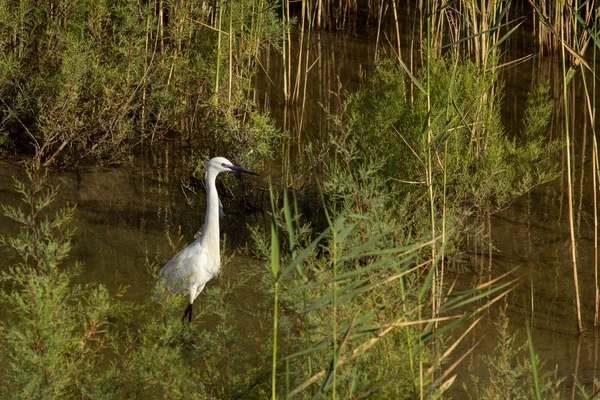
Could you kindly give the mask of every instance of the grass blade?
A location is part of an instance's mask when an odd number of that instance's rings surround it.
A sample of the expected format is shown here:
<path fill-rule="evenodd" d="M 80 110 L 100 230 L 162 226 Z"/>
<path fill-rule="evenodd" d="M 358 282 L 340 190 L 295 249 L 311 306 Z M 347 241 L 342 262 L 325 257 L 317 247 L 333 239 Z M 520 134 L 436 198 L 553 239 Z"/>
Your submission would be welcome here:
<path fill-rule="evenodd" d="M 526 321 L 526 327 L 528 342 L 528 346 L 531 364 L 531 370 L 533 377 L 535 393 L 536 400 L 542 400 L 541 394 L 539 378 L 537 367 L 537 362 L 532 340 L 531 332 L 529 324 L 529 321 Z"/>

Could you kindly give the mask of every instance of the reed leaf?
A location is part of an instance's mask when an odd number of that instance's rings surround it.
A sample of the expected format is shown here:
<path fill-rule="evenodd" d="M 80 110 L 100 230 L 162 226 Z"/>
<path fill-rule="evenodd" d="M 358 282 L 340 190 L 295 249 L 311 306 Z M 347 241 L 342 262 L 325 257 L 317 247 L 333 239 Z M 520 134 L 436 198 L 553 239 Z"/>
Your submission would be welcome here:
<path fill-rule="evenodd" d="M 324 285 L 330 284 L 334 282 L 338 282 L 368 273 L 379 268 L 382 268 L 386 270 L 393 269 L 397 269 L 396 265 L 398 262 L 392 256 L 387 258 L 383 258 L 375 261 L 365 267 L 350 271 L 339 275 L 334 278 L 322 281 L 310 283 L 293 287 L 289 290 L 293 291 L 309 289 Z M 408 256 L 399 263 L 408 264 L 416 257 L 416 253 Z M 409 267 L 401 267 L 402 271 Z M 404 271 L 400 276 L 407 274 Z"/>
<path fill-rule="evenodd" d="M 422 284 L 417 297 L 419 303 L 423 301 L 424 297 L 429 290 L 431 286 L 436 269 L 436 267 L 440 260 L 442 255 L 443 255 L 443 251 L 439 251 L 435 258 L 432 262 L 425 280 Z M 442 248 L 446 247 L 444 242 L 444 244 L 442 244 Z"/>
<path fill-rule="evenodd" d="M 525 21 L 525 18 L 523 17 L 520 22 L 506 33 L 491 46 L 488 51 L 488 54 L 492 54 L 493 51 L 497 48 L 513 34 Z"/>
<path fill-rule="evenodd" d="M 497 286 L 493 287 L 486 291 L 472 296 L 469 295 L 475 293 L 479 290 L 475 289 L 463 293 L 460 297 L 453 299 L 445 303 L 443 309 L 444 312 L 464 307 L 469 304 L 476 301 L 489 296 L 502 290 L 513 285 L 516 281 L 516 279 Z"/>
<path fill-rule="evenodd" d="M 529 322 L 530 321 L 526 321 L 526 329 L 528 342 L 528 346 L 531 365 L 531 370 L 533 377 L 534 387 L 534 391 L 536 400 L 540 400 L 542 399 L 537 365 L 537 361 L 533 344 Z"/>
<path fill-rule="evenodd" d="M 296 253 L 296 243 L 294 229 L 293 224 L 293 220 L 289 201 L 287 188 L 284 187 L 283 194 L 283 204 L 284 216 L 286 227 L 288 234 L 290 249 L 292 253 L 292 257 L 295 257 Z"/>
<path fill-rule="evenodd" d="M 520 21 L 518 26 L 524 22 L 526 18 L 524 17 L 520 17 L 514 21 L 510 21 L 505 23 L 474 34 L 464 37 L 456 41 L 443 45 L 442 48 L 443 49 L 457 45 L 468 41 L 475 38 L 480 37 L 487 34 L 496 32 L 501 28 L 510 25 L 516 21 Z M 512 33 L 513 29 L 508 33 Z"/>
<path fill-rule="evenodd" d="M 375 244 L 381 241 L 381 240 L 390 233 L 384 233 L 373 238 L 352 250 L 347 256 L 342 256 L 339 261 L 346 261 L 354 259 L 358 257 L 375 257 L 385 255 L 390 255 L 403 256 L 413 252 L 417 252 L 431 245 L 435 240 L 428 241 L 409 245 L 392 248 L 377 250 L 367 251 L 368 248 L 374 247 Z"/>
<path fill-rule="evenodd" d="M 296 352 L 285 357 L 281 360 L 288 360 L 313 353 L 318 351 L 327 349 L 331 344 L 332 338 L 331 336 L 327 336 L 314 345 L 306 349 Z M 354 327 L 358 327 L 367 322 L 380 311 L 385 307 L 381 305 L 381 307 L 371 310 L 363 315 L 354 319 L 352 324 Z M 359 338 L 367 334 L 381 329 L 380 325 L 375 327 L 368 327 L 361 330 L 352 338 Z M 338 335 L 348 330 L 349 324 L 346 324 L 338 329 Z"/>
<path fill-rule="evenodd" d="M 421 83 L 412 73 L 402 60 L 398 59 L 398 61 L 404 70 L 411 80 L 423 94 L 427 94 L 426 90 Z"/>
<path fill-rule="evenodd" d="M 270 256 L 271 264 L 271 270 L 274 277 L 277 281 L 280 268 L 280 246 L 278 228 L 277 223 L 275 218 L 276 212 L 275 208 L 273 192 L 271 184 L 270 183 L 269 188 L 272 212 L 271 219 L 271 258 Z"/>
<path fill-rule="evenodd" d="M 278 280 L 279 282 L 292 271 L 301 265 L 302 262 L 316 249 L 318 245 L 329 232 L 329 229 L 326 229 L 316 238 L 303 250 L 288 264 L 279 276 Z"/>

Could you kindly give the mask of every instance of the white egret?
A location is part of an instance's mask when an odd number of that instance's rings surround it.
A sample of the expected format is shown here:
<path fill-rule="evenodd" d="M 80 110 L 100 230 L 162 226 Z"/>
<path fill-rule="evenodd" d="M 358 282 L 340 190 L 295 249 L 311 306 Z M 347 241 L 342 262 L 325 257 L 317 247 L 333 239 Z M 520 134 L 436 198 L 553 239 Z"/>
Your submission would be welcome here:
<path fill-rule="evenodd" d="M 233 165 L 230 161 L 222 157 L 217 157 L 208 161 L 206 165 L 205 183 L 207 198 L 206 214 L 201 236 L 176 255 L 163 266 L 160 273 L 161 277 L 166 280 L 167 288 L 173 293 L 178 293 L 187 290 L 189 294 L 189 303 L 184 313 L 183 320 L 187 319 L 191 323 L 192 313 L 192 305 L 195 299 L 203 289 L 206 283 L 214 277 L 220 271 L 220 245 L 219 228 L 220 202 L 215 184 L 217 175 L 221 172 L 231 171 L 259 175 L 255 172 Z"/>

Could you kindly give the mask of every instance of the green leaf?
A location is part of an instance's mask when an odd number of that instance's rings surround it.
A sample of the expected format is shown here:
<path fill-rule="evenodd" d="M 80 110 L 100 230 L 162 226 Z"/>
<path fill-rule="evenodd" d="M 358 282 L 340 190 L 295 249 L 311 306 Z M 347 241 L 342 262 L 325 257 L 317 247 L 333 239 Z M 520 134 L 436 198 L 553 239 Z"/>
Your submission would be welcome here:
<path fill-rule="evenodd" d="M 292 257 L 295 257 L 296 253 L 296 247 L 294 230 L 293 225 L 293 220 L 291 212 L 291 208 L 289 202 L 287 190 L 284 186 L 283 196 L 284 208 L 284 215 L 290 246 L 292 253 Z"/>
<path fill-rule="evenodd" d="M 419 290 L 418 299 L 420 303 L 429 289 L 433 280 L 434 273 L 436 269 L 437 264 L 441 258 L 441 255 L 444 253 L 441 248 L 436 256 L 435 260 L 431 263 L 430 269 L 424 283 L 423 283 L 420 292 Z M 444 244 L 442 248 L 445 246 Z"/>
<path fill-rule="evenodd" d="M 280 248 L 277 225 L 275 217 L 275 209 L 273 193 L 271 183 L 269 187 L 271 203 L 272 208 L 271 225 L 271 253 L 270 258 L 271 270 L 273 275 L 276 280 L 279 274 L 280 264 Z"/>
<path fill-rule="evenodd" d="M 293 259 L 286 267 L 281 274 L 278 279 L 279 282 L 293 270 L 301 264 L 308 255 L 312 253 L 317 246 L 329 231 L 329 229 L 324 230 L 318 237 L 311 242 L 309 246 L 299 253 L 298 256 Z"/>
<path fill-rule="evenodd" d="M 526 328 L 528 341 L 528 345 L 531 364 L 531 368 L 533 377 L 534 385 L 536 400 L 541 400 L 541 394 L 539 378 L 537 367 L 537 363 L 532 339 L 531 332 L 528 319 L 526 322 Z"/>
<path fill-rule="evenodd" d="M 424 95 L 427 95 L 427 92 L 417 78 L 413 75 L 409 69 L 402 60 L 398 59 L 399 62 L 409 77 L 412 81 L 419 89 Z"/>

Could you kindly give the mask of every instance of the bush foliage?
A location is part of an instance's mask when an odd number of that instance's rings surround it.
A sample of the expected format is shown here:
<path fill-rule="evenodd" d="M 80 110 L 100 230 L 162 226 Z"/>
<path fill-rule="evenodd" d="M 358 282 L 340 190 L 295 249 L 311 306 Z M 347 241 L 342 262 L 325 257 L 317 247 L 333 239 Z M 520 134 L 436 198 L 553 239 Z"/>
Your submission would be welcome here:
<path fill-rule="evenodd" d="M 263 151 L 272 129 L 257 133 L 233 121 L 251 120 L 260 125 L 265 124 L 245 96 L 253 73 L 256 56 L 264 45 L 276 44 L 281 23 L 275 19 L 273 6 L 265 0 L 234 1 L 207 8 L 197 2 L 172 3 L 165 7 L 154 2 L 124 1 L 70 1 L 59 3 L 47 2 L 1 0 L 0 5 L 0 109 L 3 117 L 0 123 L 0 145 L 31 149 L 40 165 L 72 165 L 82 162 L 118 162 L 134 147 L 144 141 L 154 141 L 166 136 L 197 140 L 197 131 L 202 142 L 221 148 L 234 142 L 230 157 L 247 145 Z M 221 129 L 224 125 L 236 134 L 224 136 Z M 225 40 L 229 35 L 236 37 L 233 41 Z M 256 8 L 262 9 L 260 14 L 253 12 Z"/>
<path fill-rule="evenodd" d="M 425 87 L 427 76 L 423 74 L 415 85 L 400 66 L 389 63 L 379 64 L 370 88 L 349 96 L 342 119 L 338 121 L 340 133 L 336 139 L 337 163 L 329 167 L 326 188 L 332 200 L 339 203 L 344 210 L 358 210 L 389 214 L 386 219 L 398 219 L 415 237 L 431 237 L 431 209 L 437 221 L 445 220 L 448 231 L 460 226 L 464 229 L 469 217 L 480 217 L 497 212 L 519 196 L 558 175 L 552 158 L 561 146 L 560 140 L 547 144 L 546 134 L 553 108 L 548 85 L 538 87 L 529 94 L 521 132 L 513 136 L 506 133 L 501 121 L 502 85 L 496 72 L 481 73 L 475 63 L 446 57 L 432 62 L 429 75 L 430 89 L 429 110 L 427 95 L 416 86 Z M 433 206 L 429 197 L 428 176 L 430 172 Z"/>

